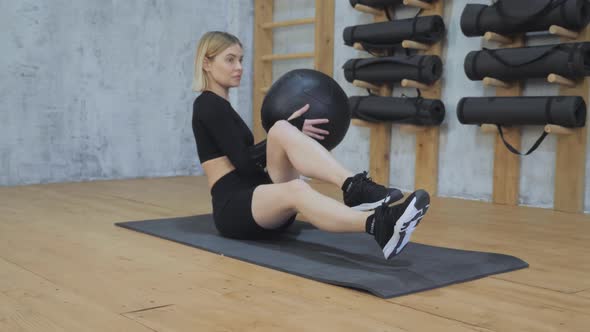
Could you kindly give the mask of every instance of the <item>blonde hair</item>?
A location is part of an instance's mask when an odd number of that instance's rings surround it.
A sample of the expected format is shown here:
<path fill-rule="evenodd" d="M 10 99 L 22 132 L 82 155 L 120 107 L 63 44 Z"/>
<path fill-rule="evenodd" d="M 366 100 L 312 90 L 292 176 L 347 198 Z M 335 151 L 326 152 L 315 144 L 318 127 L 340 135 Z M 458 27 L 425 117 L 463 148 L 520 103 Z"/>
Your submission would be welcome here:
<path fill-rule="evenodd" d="M 195 68 L 192 86 L 192 90 L 199 92 L 208 88 L 208 79 L 203 67 L 205 58 L 212 59 L 219 54 L 232 45 L 237 44 L 241 47 L 243 46 L 237 37 L 228 33 L 220 31 L 211 31 L 204 34 L 199 41 L 195 58 Z"/>

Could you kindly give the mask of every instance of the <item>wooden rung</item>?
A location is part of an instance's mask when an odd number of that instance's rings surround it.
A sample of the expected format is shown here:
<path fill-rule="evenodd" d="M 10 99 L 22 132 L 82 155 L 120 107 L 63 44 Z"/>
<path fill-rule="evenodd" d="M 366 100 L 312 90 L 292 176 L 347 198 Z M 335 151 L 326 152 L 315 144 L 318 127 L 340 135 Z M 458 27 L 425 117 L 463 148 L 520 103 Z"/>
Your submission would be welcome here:
<path fill-rule="evenodd" d="M 432 9 L 433 7 L 433 5 L 429 3 L 423 1 L 417 0 L 404 0 L 403 3 L 403 4 L 407 6 L 411 6 L 420 8 L 425 9 Z"/>
<path fill-rule="evenodd" d="M 399 127 L 400 132 L 409 133 L 417 133 L 422 132 L 426 130 L 426 128 L 425 126 L 421 126 L 406 124 L 400 124 Z"/>
<path fill-rule="evenodd" d="M 353 80 L 352 84 L 357 87 L 362 88 L 373 90 L 380 90 L 380 87 L 371 83 L 365 81 L 359 80 Z"/>
<path fill-rule="evenodd" d="M 354 7 L 355 10 L 366 13 L 374 15 L 383 15 L 384 13 L 384 11 L 375 8 L 360 4 L 356 4 Z"/>
<path fill-rule="evenodd" d="M 303 53 L 281 54 L 274 54 L 264 55 L 261 57 L 262 61 L 267 61 L 284 60 L 293 59 L 310 58 L 314 58 L 314 53 L 312 52 L 305 52 L 307 53 Z"/>
<path fill-rule="evenodd" d="M 371 127 L 375 124 L 374 123 L 359 119 L 355 119 L 357 118 L 351 120 L 351 124 L 356 125 L 354 126 L 369 127 L 369 128 Z"/>
<path fill-rule="evenodd" d="M 432 47 L 430 45 L 410 40 L 404 40 L 402 43 L 402 47 L 404 48 L 413 49 L 424 50 L 428 50 Z"/>
<path fill-rule="evenodd" d="M 513 85 L 510 83 L 493 78 L 489 77 L 484 77 L 483 82 L 483 83 L 485 86 L 489 86 L 505 88 L 509 88 Z"/>
<path fill-rule="evenodd" d="M 569 79 L 564 77 L 557 74 L 549 74 L 547 78 L 548 83 L 553 83 L 563 85 L 569 87 L 574 87 L 577 85 L 575 81 Z"/>
<path fill-rule="evenodd" d="M 266 94 L 270 88 L 268 87 L 264 87 L 259 90 L 264 94 Z"/>
<path fill-rule="evenodd" d="M 569 128 L 563 127 L 562 126 L 547 124 L 544 128 L 545 133 L 560 135 L 570 135 L 574 133 L 574 130 Z"/>
<path fill-rule="evenodd" d="M 429 90 L 433 87 L 413 80 L 405 79 L 404 78 L 401 82 L 401 86 L 404 87 L 408 87 L 415 88 L 423 90 Z"/>
<path fill-rule="evenodd" d="M 284 21 L 276 22 L 269 22 L 262 24 L 262 28 L 265 29 L 271 29 L 283 27 L 300 25 L 313 24 L 315 23 L 315 18 L 311 18 L 297 19 Z"/>
<path fill-rule="evenodd" d="M 570 30 L 557 25 L 551 25 L 549 29 L 549 33 L 552 34 L 562 37 L 572 39 L 576 39 L 579 37 L 579 33 L 575 31 Z"/>
<path fill-rule="evenodd" d="M 509 37 L 492 32 L 487 31 L 484 35 L 484 39 L 488 41 L 494 41 L 498 42 L 502 44 L 511 44 L 513 41 L 513 39 Z"/>
<path fill-rule="evenodd" d="M 484 133 L 497 133 L 498 131 L 498 129 L 496 125 L 494 124 L 482 124 L 481 127 L 481 131 Z"/>

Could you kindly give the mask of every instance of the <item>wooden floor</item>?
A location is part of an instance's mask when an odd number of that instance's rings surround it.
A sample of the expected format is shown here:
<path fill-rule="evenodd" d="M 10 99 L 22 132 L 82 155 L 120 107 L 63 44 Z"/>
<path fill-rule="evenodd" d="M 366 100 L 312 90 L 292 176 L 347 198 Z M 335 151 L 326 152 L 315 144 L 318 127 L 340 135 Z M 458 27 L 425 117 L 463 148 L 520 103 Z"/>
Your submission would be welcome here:
<path fill-rule="evenodd" d="M 425 292 L 386 300 L 353 290 L 321 283 L 228 258 L 114 226 L 114 222 L 210 213 L 210 199 L 204 177 L 176 177 L 172 178 L 43 185 L 0 188 L 0 331 L 380 331 L 590 331 L 590 216 L 569 214 L 534 208 L 495 206 L 487 203 L 452 199 L 433 199 L 431 209 L 412 239 L 416 242 L 462 249 L 490 251 L 514 255 L 527 261 L 531 268 Z M 340 200 L 338 189 L 323 184 L 313 184 L 319 190 Z"/>

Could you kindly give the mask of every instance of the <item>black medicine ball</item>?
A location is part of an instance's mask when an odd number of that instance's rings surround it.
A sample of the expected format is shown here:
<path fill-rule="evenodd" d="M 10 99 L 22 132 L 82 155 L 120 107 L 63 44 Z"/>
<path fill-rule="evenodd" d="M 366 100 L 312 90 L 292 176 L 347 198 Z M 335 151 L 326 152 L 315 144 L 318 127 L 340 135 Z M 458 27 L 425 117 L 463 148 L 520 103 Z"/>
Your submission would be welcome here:
<path fill-rule="evenodd" d="M 315 127 L 329 131 L 328 135 L 318 142 L 330 151 L 342 141 L 350 125 L 351 115 L 347 95 L 335 80 L 329 76 L 319 71 L 308 69 L 297 69 L 289 72 L 280 77 L 270 88 L 263 101 L 261 112 L 262 127 L 268 132 L 274 123 L 279 120 L 286 120 L 296 111 L 309 103 L 309 110 L 302 115 L 305 119 L 329 119 L 329 123 L 314 125 Z"/>

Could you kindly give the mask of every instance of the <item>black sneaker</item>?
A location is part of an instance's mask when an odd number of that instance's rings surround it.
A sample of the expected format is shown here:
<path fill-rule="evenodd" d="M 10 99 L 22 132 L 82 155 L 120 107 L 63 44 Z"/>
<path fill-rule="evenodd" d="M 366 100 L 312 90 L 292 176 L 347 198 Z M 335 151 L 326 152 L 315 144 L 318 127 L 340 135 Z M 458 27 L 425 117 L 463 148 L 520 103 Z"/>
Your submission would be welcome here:
<path fill-rule="evenodd" d="M 385 258 L 389 259 L 399 254 L 405 247 L 410 239 L 411 235 L 429 208 L 429 194 L 423 190 L 417 190 L 408 197 L 403 203 L 393 206 L 382 205 L 375 210 L 373 222 L 367 226 L 369 234 L 373 234 L 375 239 L 382 249 Z"/>
<path fill-rule="evenodd" d="M 404 197 L 402 193 L 399 189 L 385 187 L 374 182 L 366 175 L 369 173 L 365 172 L 359 173 L 348 179 L 345 182 L 343 186 L 343 200 L 345 204 L 353 209 L 361 211 L 366 211 L 375 209 L 383 204 L 389 204 L 397 201 Z"/>

